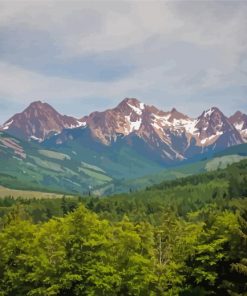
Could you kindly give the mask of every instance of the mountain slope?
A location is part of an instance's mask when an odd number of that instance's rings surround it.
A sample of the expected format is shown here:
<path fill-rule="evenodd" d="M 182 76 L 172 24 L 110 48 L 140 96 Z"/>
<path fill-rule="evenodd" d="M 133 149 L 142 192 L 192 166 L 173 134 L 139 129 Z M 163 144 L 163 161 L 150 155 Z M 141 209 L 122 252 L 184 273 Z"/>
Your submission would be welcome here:
<path fill-rule="evenodd" d="M 232 115 L 229 119 L 229 120 L 235 127 L 239 132 L 241 134 L 242 138 L 246 143 L 247 141 L 247 115 L 242 113 L 243 112 L 238 111 Z"/>
<path fill-rule="evenodd" d="M 124 145 L 132 153 L 140 155 L 143 158 L 153 160 L 159 165 L 175 165 L 182 161 L 196 158 L 200 159 L 203 155 L 213 153 L 224 149 L 231 146 L 243 143 L 242 135 L 242 131 L 236 129 L 239 127 L 239 120 L 237 117 L 238 126 L 230 121 L 218 108 L 214 107 L 204 112 L 197 118 L 193 119 L 178 111 L 174 107 L 171 111 L 165 112 L 160 110 L 153 106 L 149 106 L 134 98 L 125 98 L 117 107 L 100 112 L 95 112 L 78 120 L 72 117 L 65 116 L 60 114 L 49 105 L 39 101 L 33 103 L 21 113 L 15 115 L 4 124 L 2 129 L 9 134 L 24 139 L 35 139 L 41 142 L 45 142 L 49 138 L 55 137 L 51 143 L 56 143 L 51 149 L 56 149 L 59 143 L 59 149 L 69 141 L 69 145 L 74 146 L 69 137 L 73 137 L 73 132 L 69 135 L 68 129 L 74 130 L 74 134 L 78 133 L 77 128 L 87 128 L 88 132 L 81 132 L 80 137 L 80 142 L 82 147 L 87 146 L 86 142 L 90 139 L 90 149 L 97 150 L 100 143 L 103 150 L 118 153 L 117 149 L 123 149 Z M 246 126 L 242 124 L 243 130 Z"/>
<path fill-rule="evenodd" d="M 123 142 L 121 145 L 121 138 L 112 146 L 106 146 L 99 142 L 96 150 L 94 140 L 90 138 L 90 130 L 86 128 L 70 129 L 64 130 L 64 132 L 52 138 L 41 144 L 19 140 L 0 131 L 0 185 L 12 188 L 58 192 L 62 192 L 82 194 L 91 191 L 95 194 L 103 194 L 140 189 L 165 180 L 173 179 L 190 175 L 197 173 L 226 167 L 230 163 L 239 161 L 247 157 L 247 151 L 246 144 L 231 147 L 222 152 L 215 154 L 214 157 L 188 164 L 166 168 L 158 165 L 150 159 L 148 160 L 137 153 Z M 55 150 L 53 140 L 60 139 L 61 135 L 65 136 L 65 131 L 69 140 L 66 144 L 61 146 L 58 143 Z M 86 133 L 87 137 L 86 146 L 84 143 Z"/>
<path fill-rule="evenodd" d="M 171 111 L 167 112 L 162 111 L 153 106 L 149 106 L 142 103 L 136 99 L 130 99 L 126 98 L 115 108 L 100 112 L 94 112 L 87 116 L 82 118 L 80 122 L 85 122 L 87 128 L 90 134 L 91 140 L 109 147 L 115 147 L 117 142 L 121 145 L 129 146 L 136 153 L 140 154 L 144 157 L 166 165 L 171 165 L 176 164 L 187 159 L 191 159 L 195 157 L 199 158 L 203 155 L 224 149 L 227 147 L 243 143 L 241 136 L 235 127 L 221 111 L 215 107 L 203 112 L 198 118 L 192 119 L 173 108 Z M 56 141 L 60 141 L 60 145 L 66 145 L 66 138 L 61 131 Z M 80 139 L 84 144 L 87 140 Z"/>
<path fill-rule="evenodd" d="M 47 137 L 48 137 L 52 134 L 61 132 L 63 128 L 74 128 L 82 125 L 83 123 L 76 119 L 70 116 L 62 115 L 59 113 L 47 103 L 42 103 L 41 101 L 37 101 L 30 104 L 23 112 L 16 114 L 3 124 L 2 130 L 13 136 L 23 139 L 32 139 L 42 141 Z"/>
<path fill-rule="evenodd" d="M 112 183 L 113 179 L 100 168 L 89 164 L 85 162 L 77 161 L 74 157 L 73 159 L 67 154 L 42 148 L 38 143 L 31 143 L 20 140 L 0 132 L 0 184 L 12 188 L 27 189 L 76 193 L 83 193 L 88 192 L 90 186 L 95 190 L 102 189 Z"/>
<path fill-rule="evenodd" d="M 37 142 L 29 142 L 21 140 L 0 131 L 0 185 L 12 188 L 51 191 L 84 194 L 90 190 L 96 194 L 102 194 L 106 191 L 113 192 L 115 187 L 115 183 L 121 182 L 122 178 L 132 178 L 156 172 L 162 169 L 162 166 L 147 160 L 136 154 L 127 147 L 115 148 L 115 150 L 110 150 L 104 145 L 98 143 L 97 149 L 92 150 L 90 146 L 90 139 L 88 136 L 87 146 L 81 144 L 79 136 L 81 132 L 87 132 L 87 129 L 67 129 L 68 136 L 78 137 L 78 142 L 75 137 L 71 142 L 72 146 L 67 145 L 62 147 L 62 149 L 49 149 L 49 143 L 55 139 L 53 137 L 42 145 Z M 95 142 L 92 143 L 95 149 Z M 75 135 L 76 130 L 79 134 Z"/>
<path fill-rule="evenodd" d="M 115 191 L 121 192 L 122 191 L 127 191 L 129 187 L 133 190 L 140 190 L 152 185 L 157 184 L 165 180 L 172 180 L 200 173 L 218 170 L 219 169 L 224 169 L 230 164 L 238 162 L 242 160 L 247 159 L 247 144 L 235 145 L 237 146 L 230 147 L 220 152 L 216 153 L 210 157 L 192 163 L 166 168 L 154 174 L 147 175 L 143 177 L 130 180 L 126 180 L 119 184 Z"/>
<path fill-rule="evenodd" d="M 70 129 L 65 129 L 59 134 L 50 138 L 41 144 L 46 149 L 52 149 L 59 152 L 68 154 L 71 158 L 75 158 L 79 161 L 87 162 L 93 165 L 99 166 L 115 179 L 130 178 L 134 178 L 137 176 L 142 176 L 146 174 L 156 172 L 162 169 L 163 165 L 158 163 L 151 158 L 149 159 L 135 151 L 130 145 L 126 145 L 125 138 L 120 134 L 116 134 L 117 140 L 110 145 L 105 145 L 98 140 L 95 140 L 94 136 L 88 127 L 82 127 L 84 128 Z"/>
<path fill-rule="evenodd" d="M 100 194 L 117 191 L 127 190 L 132 187 L 144 186 L 163 178 L 173 178 L 205 170 L 208 161 L 195 162 L 206 158 L 209 159 L 227 148 L 234 147 L 244 142 L 241 136 L 245 130 L 245 115 L 239 112 L 229 119 L 217 108 L 213 107 L 205 111 L 197 118 L 191 118 L 175 109 L 166 112 L 145 104 L 134 98 L 126 98 L 117 107 L 100 112 L 94 112 L 78 120 L 74 118 L 60 114 L 48 104 L 39 101 L 33 103 L 21 113 L 15 115 L 3 125 L 0 137 L 0 173 L 5 181 L 0 184 L 11 186 L 27 186 L 31 188 L 47 188 L 51 190 L 79 193 L 87 192 L 89 189 Z M 226 163 L 237 160 L 243 156 L 236 153 L 229 153 L 234 155 L 231 160 L 223 159 L 214 161 L 210 168 L 217 167 L 218 162 Z"/>

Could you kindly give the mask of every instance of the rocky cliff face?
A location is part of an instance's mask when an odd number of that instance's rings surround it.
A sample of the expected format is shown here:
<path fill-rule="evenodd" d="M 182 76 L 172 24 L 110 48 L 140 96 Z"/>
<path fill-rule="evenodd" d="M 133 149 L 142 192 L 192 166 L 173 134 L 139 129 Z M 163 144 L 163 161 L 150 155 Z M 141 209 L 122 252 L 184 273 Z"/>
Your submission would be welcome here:
<path fill-rule="evenodd" d="M 247 115 L 242 113 L 243 112 L 238 111 L 232 115 L 229 119 L 229 120 L 235 127 L 239 132 L 241 135 L 242 139 L 246 142 L 247 142 Z"/>
<path fill-rule="evenodd" d="M 95 138 L 106 145 L 111 145 L 113 141 L 117 141 L 118 135 L 123 135 L 127 137 L 135 135 L 143 140 L 150 150 L 161 155 L 162 158 L 171 160 L 180 159 L 184 159 L 189 156 L 195 151 L 192 147 L 198 147 L 197 151 L 203 151 L 206 147 L 214 145 L 214 148 L 223 148 L 243 143 L 243 141 L 237 129 L 219 109 L 215 107 L 203 112 L 198 118 L 194 119 L 190 118 L 186 115 L 181 113 L 174 108 L 170 111 L 166 112 L 160 110 L 153 106 L 146 105 L 136 99 L 130 99 L 126 98 L 116 108 L 102 112 L 95 112 L 82 119 L 86 124 Z"/>
<path fill-rule="evenodd" d="M 73 128 L 83 125 L 80 121 L 72 117 L 60 114 L 53 108 L 49 104 L 37 101 L 30 104 L 23 112 L 16 114 L 3 124 L 2 130 L 14 136 L 25 139 L 32 139 L 42 141 L 46 138 L 55 133 L 59 133 L 65 128 Z"/>
<path fill-rule="evenodd" d="M 80 128 L 87 129 L 92 139 L 96 142 L 109 147 L 119 142 L 126 145 L 132 145 L 133 149 L 147 153 L 149 157 L 155 157 L 166 162 L 170 162 L 182 160 L 194 157 L 195 155 L 204 153 L 208 151 L 220 150 L 230 146 L 240 144 L 244 142 L 247 129 L 247 124 L 246 115 L 238 112 L 228 119 L 218 108 L 214 107 L 205 111 L 197 118 L 191 118 L 175 109 L 165 112 L 156 108 L 157 107 L 147 105 L 134 98 L 125 98 L 117 107 L 101 112 L 94 112 L 78 120 L 72 117 L 61 115 L 49 105 L 45 103 L 37 102 L 32 103 L 28 108 L 21 113 L 15 115 L 4 124 L 2 129 L 6 132 L 25 139 L 35 139 L 42 141 L 55 134 L 58 134 L 56 141 L 61 145 L 65 143 L 67 139 L 73 140 L 73 130 Z M 63 134 L 63 129 L 71 129 L 70 133 Z"/>

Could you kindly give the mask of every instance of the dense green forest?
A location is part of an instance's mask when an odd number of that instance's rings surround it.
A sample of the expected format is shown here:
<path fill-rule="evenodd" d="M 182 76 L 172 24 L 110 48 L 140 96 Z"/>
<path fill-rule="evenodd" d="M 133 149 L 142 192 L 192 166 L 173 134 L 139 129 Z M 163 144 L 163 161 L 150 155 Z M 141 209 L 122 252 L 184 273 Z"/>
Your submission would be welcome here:
<path fill-rule="evenodd" d="M 225 169 L 166 182 L 147 188 L 143 191 L 100 198 L 91 196 L 79 197 L 64 197 L 60 199 L 26 199 L 24 196 L 16 199 L 9 197 L 0 199 L 0 295 L 108 295 L 243 295 L 247 295 L 247 160 L 230 165 Z"/>

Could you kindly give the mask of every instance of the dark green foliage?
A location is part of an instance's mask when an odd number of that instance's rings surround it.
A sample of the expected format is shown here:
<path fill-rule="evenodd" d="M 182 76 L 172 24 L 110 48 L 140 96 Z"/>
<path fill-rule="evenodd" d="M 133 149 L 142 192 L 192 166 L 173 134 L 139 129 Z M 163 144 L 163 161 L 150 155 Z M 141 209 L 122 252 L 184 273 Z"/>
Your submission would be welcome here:
<path fill-rule="evenodd" d="M 64 196 L 60 199 L 15 199 L 8 197 L 0 200 L 0 295 L 26 295 L 114 295 L 118 296 L 133 295 L 246 295 L 247 287 L 247 161 L 241 161 L 223 170 L 167 182 L 151 187 L 144 191 L 123 194 L 102 198 L 90 196 L 84 197 L 70 197 Z"/>

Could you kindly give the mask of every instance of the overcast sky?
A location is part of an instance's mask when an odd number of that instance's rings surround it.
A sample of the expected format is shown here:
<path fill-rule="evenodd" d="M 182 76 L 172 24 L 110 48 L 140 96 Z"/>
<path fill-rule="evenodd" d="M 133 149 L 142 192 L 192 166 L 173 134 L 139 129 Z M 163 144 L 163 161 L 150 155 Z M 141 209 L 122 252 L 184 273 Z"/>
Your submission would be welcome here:
<path fill-rule="evenodd" d="M 113 107 L 126 97 L 135 97 L 148 104 L 152 104 L 166 111 L 174 107 L 191 116 L 197 116 L 206 108 L 217 106 L 228 115 L 238 109 L 247 113 L 247 1 L 140 1 L 125 1 L 121 0 L 109 1 L 56 1 L 38 0 L 26 1 L 0 0 L 0 123 L 4 122 L 14 113 L 22 111 L 31 101 L 44 100 L 54 106 L 59 112 L 80 117 L 94 111 Z"/>

